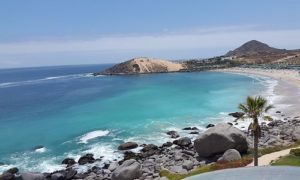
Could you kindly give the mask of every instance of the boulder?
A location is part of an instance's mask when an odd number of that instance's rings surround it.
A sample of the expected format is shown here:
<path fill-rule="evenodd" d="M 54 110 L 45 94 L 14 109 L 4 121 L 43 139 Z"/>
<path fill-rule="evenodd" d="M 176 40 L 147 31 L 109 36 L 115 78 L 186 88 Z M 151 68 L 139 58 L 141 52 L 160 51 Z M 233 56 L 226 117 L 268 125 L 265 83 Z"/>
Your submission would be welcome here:
<path fill-rule="evenodd" d="M 19 170 L 18 168 L 14 167 L 9 169 L 5 172 L 7 172 L 12 174 L 16 174 Z"/>
<path fill-rule="evenodd" d="M 128 150 L 133 149 L 138 147 L 138 144 L 134 142 L 125 142 L 127 143 L 122 143 L 124 144 L 119 145 L 118 150 Z"/>
<path fill-rule="evenodd" d="M 110 170 L 112 172 L 119 166 L 118 162 L 114 162 L 110 164 L 108 168 L 108 170 Z"/>
<path fill-rule="evenodd" d="M 296 126 L 293 128 L 292 135 L 292 139 L 295 141 L 300 140 L 300 126 Z"/>
<path fill-rule="evenodd" d="M 52 174 L 50 180 L 65 180 L 66 178 L 65 173 L 63 172 L 56 172 Z"/>
<path fill-rule="evenodd" d="M 79 166 L 80 165 L 83 165 L 88 163 L 92 163 L 95 162 L 95 158 L 94 160 L 93 154 L 87 154 L 81 157 L 80 158 L 78 161 Z"/>
<path fill-rule="evenodd" d="M 8 172 L 4 172 L 1 176 L 0 174 L 0 180 L 14 180 L 15 178 L 14 174 Z"/>
<path fill-rule="evenodd" d="M 171 142 L 165 142 L 167 143 L 163 143 L 162 147 L 170 147 L 174 144 Z"/>
<path fill-rule="evenodd" d="M 138 179 L 141 175 L 141 165 L 135 160 L 131 159 L 123 162 L 123 164 L 116 168 L 112 174 L 111 180 L 129 180 Z"/>
<path fill-rule="evenodd" d="M 198 128 L 196 127 L 187 127 L 185 128 L 181 129 L 183 130 L 198 130 Z"/>
<path fill-rule="evenodd" d="M 218 161 L 229 162 L 229 161 L 233 161 L 241 159 L 241 155 L 240 155 L 239 151 L 238 151 L 235 149 L 229 149 L 226 151 L 225 152 L 222 157 L 219 158 Z"/>
<path fill-rule="evenodd" d="M 62 164 L 66 164 L 67 166 L 68 167 L 73 165 L 77 163 L 76 162 L 73 158 L 65 158 L 62 162 Z"/>
<path fill-rule="evenodd" d="M 77 173 L 77 171 L 73 169 L 71 169 L 67 171 L 66 175 L 65 179 L 66 177 L 66 180 L 68 180 L 73 179 L 73 178 Z"/>
<path fill-rule="evenodd" d="M 198 136 L 194 142 L 194 148 L 200 157 L 209 157 L 217 154 L 221 154 L 225 152 L 226 150 L 231 149 L 235 149 L 239 151 L 240 153 L 244 153 L 248 151 L 248 146 L 247 139 L 245 133 L 238 129 L 233 126 L 229 125 L 226 123 L 220 123 L 215 126 L 210 128 L 200 135 Z"/>
<path fill-rule="evenodd" d="M 213 124 L 209 124 L 205 127 L 208 128 L 216 126 Z"/>
<path fill-rule="evenodd" d="M 186 171 L 192 170 L 194 165 L 192 161 L 188 160 L 184 161 L 184 162 L 182 166 L 182 168 L 188 170 Z"/>
<path fill-rule="evenodd" d="M 238 119 L 244 116 L 245 113 L 241 112 L 233 112 L 235 113 L 230 113 L 227 115 L 234 117 Z"/>
<path fill-rule="evenodd" d="M 172 136 L 170 137 L 173 138 L 178 138 L 179 136 L 179 134 L 175 131 L 168 131 L 167 134 L 168 135 Z"/>
<path fill-rule="evenodd" d="M 188 146 L 192 143 L 190 138 L 186 137 L 183 137 L 177 140 L 173 141 L 173 144 L 177 144 L 176 145 L 184 147 L 182 146 Z"/>
<path fill-rule="evenodd" d="M 22 180 L 44 180 L 46 179 L 44 175 L 43 174 L 35 173 L 21 173 L 20 176 Z"/>

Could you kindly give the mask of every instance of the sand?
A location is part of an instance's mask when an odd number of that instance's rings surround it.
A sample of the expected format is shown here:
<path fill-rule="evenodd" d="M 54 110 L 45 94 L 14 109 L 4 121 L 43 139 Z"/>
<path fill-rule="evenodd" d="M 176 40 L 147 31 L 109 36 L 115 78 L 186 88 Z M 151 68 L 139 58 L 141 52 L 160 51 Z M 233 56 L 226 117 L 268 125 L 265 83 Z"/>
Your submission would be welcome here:
<path fill-rule="evenodd" d="M 268 69 L 246 68 L 229 68 L 227 69 L 216 70 L 218 71 L 228 73 L 236 73 L 248 75 L 255 75 L 269 77 L 278 81 L 277 85 L 274 88 L 274 94 L 279 97 L 278 99 L 273 102 L 272 102 L 275 107 L 276 111 L 277 110 L 283 111 L 286 116 L 300 116 L 300 72 L 296 70 L 290 70 L 284 69 L 282 70 Z"/>
<path fill-rule="evenodd" d="M 184 69 L 183 65 L 179 63 L 172 62 L 165 60 L 149 58 L 136 58 L 130 63 L 133 64 L 138 64 L 140 68 L 140 73 L 145 73 L 155 71 L 156 68 L 159 67 L 164 67 L 166 68 L 168 72 L 176 72 L 182 70 L 180 69 Z"/>

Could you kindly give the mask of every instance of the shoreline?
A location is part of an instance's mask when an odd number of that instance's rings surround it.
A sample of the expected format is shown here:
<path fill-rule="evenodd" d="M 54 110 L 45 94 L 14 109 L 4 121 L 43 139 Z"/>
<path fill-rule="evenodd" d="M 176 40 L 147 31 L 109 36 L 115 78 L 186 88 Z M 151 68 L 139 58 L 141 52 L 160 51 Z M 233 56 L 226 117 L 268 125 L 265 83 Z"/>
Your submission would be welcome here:
<path fill-rule="evenodd" d="M 280 71 L 284 71 L 283 75 L 286 75 L 282 77 L 275 74 L 277 76 L 272 76 L 272 73 L 277 70 L 268 71 L 264 72 L 265 70 L 257 69 L 233 68 L 229 69 L 215 70 L 216 72 L 233 73 L 245 75 L 250 75 L 265 76 L 274 79 L 276 79 L 278 83 L 274 87 L 274 94 L 283 96 L 281 98 L 276 100 L 275 107 L 277 103 L 279 105 L 292 104 L 292 106 L 276 108 L 284 113 L 284 118 L 282 113 L 278 114 L 274 112 L 274 114 L 278 119 L 283 120 L 287 116 L 292 116 L 294 117 L 299 115 L 293 106 L 299 106 L 300 103 L 298 99 L 300 95 L 299 92 L 300 84 L 298 84 L 298 80 L 300 82 L 299 77 L 295 76 L 290 81 L 290 77 L 287 75 L 290 70 L 278 70 Z M 139 144 L 139 148 L 141 149 L 146 147 L 151 149 L 149 150 L 155 152 L 155 154 L 148 157 L 143 160 L 139 159 L 143 163 L 147 162 L 154 156 L 158 158 L 157 156 L 165 157 L 170 156 L 170 152 L 173 154 L 185 154 L 182 152 L 187 151 L 188 155 L 193 154 L 188 160 L 193 160 L 194 166 L 202 166 L 203 162 L 194 161 L 194 158 L 196 158 L 197 154 L 193 153 L 193 147 L 189 146 L 186 147 L 181 150 L 177 148 L 176 144 L 171 142 L 172 146 L 176 146 L 174 147 L 163 146 L 168 142 L 155 147 L 150 144 Z M 124 157 L 131 158 L 140 158 L 138 154 L 141 151 L 137 152 L 131 150 L 132 153 L 126 154 L 124 151 Z M 102 172 L 105 168 L 107 164 L 104 162 L 104 167 L 97 167 L 100 172 L 104 175 L 111 175 L 112 171 L 103 173 Z M 85 174 L 84 178 L 91 176 L 92 172 L 91 171 L 95 166 L 91 166 L 87 168 L 89 174 Z M 111 161 L 108 165 L 123 162 L 123 160 L 117 160 L 115 161 Z M 159 179 L 158 172 L 153 170 L 153 177 Z M 282 125 L 274 125 L 278 128 L 286 128 L 286 126 Z M 273 131 L 273 125 L 272 127 L 266 124 L 269 130 Z M 225 122 L 229 122 L 234 124 L 235 121 L 220 121 L 219 123 Z M 287 141 L 279 142 L 284 145 L 290 143 Z M 189 172 L 181 168 L 180 171 L 183 172 Z M 239 128 L 240 130 L 245 132 L 245 128 Z M 75 167 L 73 168 L 80 173 L 80 170 Z M 266 147 L 273 146 L 266 143 Z M 68 169 L 64 167 L 62 171 L 66 171 Z M 286 124 L 284 125 L 291 125 L 291 123 L 287 123 L 284 121 Z M 297 90 L 298 94 L 294 94 L 295 90 Z M 198 133 L 203 133 L 197 129 Z M 243 122 L 238 121 L 239 125 Z M 148 152 L 142 153 L 142 155 L 148 153 Z M 178 138 L 182 138 L 185 136 L 181 136 Z M 155 149 L 159 147 L 159 151 Z M 289 94 L 293 95 L 292 98 Z M 169 170 L 173 170 L 171 169 L 171 165 Z M 289 109 L 291 111 L 286 111 Z M 101 158 L 98 160 L 101 161 Z M 97 159 L 94 161 L 97 162 Z M 199 135 L 195 135 L 195 137 Z M 270 135 L 271 133 L 267 134 Z M 294 73 L 294 71 L 291 72 Z M 177 158 L 176 157 L 171 158 Z"/>
<path fill-rule="evenodd" d="M 272 69 L 247 68 L 246 68 L 229 68 L 225 69 L 212 70 L 218 72 L 238 74 L 242 75 L 249 76 L 253 75 L 258 76 L 270 78 L 279 82 L 274 86 L 273 92 L 276 97 L 271 100 L 276 109 L 284 112 L 286 116 L 300 116 L 299 108 L 300 106 L 300 74 L 298 71 L 294 70 L 282 69 L 278 70 Z M 272 110 L 271 115 L 278 118 L 281 117 L 274 111 L 278 110 Z M 269 98 L 271 97 L 266 97 Z"/>

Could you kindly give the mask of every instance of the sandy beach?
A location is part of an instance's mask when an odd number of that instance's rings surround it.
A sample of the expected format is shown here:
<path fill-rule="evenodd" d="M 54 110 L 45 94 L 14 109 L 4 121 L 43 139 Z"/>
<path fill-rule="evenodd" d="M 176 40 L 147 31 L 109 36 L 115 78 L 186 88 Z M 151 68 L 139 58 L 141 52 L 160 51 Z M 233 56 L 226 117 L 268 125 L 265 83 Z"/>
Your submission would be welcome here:
<path fill-rule="evenodd" d="M 277 80 L 278 83 L 275 86 L 273 90 L 274 95 L 277 97 L 272 103 L 275 107 L 272 114 L 274 116 L 279 116 L 274 111 L 281 111 L 287 116 L 300 116 L 299 108 L 300 106 L 300 72 L 296 70 L 280 69 L 281 70 L 269 69 L 247 68 L 229 68 L 227 69 L 221 69 L 216 71 L 228 73 L 235 73 L 249 75 L 254 75 L 268 77 Z"/>

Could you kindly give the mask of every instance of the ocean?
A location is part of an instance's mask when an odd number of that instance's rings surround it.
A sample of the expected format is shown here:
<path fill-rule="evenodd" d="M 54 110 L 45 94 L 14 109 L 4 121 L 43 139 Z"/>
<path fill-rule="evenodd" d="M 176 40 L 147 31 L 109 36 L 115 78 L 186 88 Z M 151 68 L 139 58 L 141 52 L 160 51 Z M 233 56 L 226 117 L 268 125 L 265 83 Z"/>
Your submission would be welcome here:
<path fill-rule="evenodd" d="M 0 162 L 5 165 L 0 165 L 0 172 L 10 167 L 18 167 L 21 171 L 48 172 L 63 168 L 61 161 L 68 156 L 77 159 L 82 155 L 88 153 L 93 153 L 97 159 L 103 155 L 103 160 L 96 165 L 102 166 L 103 162 L 121 158 L 123 154 L 116 149 L 121 142 L 134 141 L 140 144 L 145 143 L 153 143 L 158 145 L 171 140 L 165 132 L 169 130 L 176 130 L 183 136 L 192 136 L 180 129 L 196 125 L 202 132 L 207 124 L 232 120 L 228 113 L 238 111 L 237 106 L 249 95 L 265 93 L 269 86 L 268 79 L 234 74 L 213 72 L 172 73 L 94 77 L 91 73 L 103 70 L 111 65 L 79 65 L 77 66 L 65 66 L 11 69 L 0 69 Z"/>

